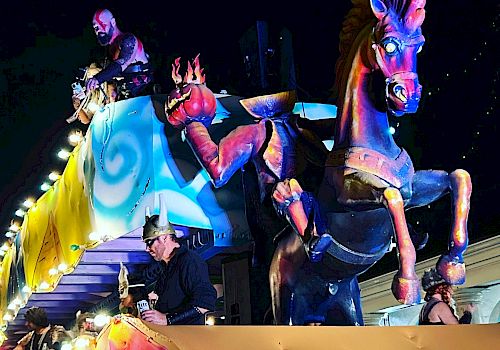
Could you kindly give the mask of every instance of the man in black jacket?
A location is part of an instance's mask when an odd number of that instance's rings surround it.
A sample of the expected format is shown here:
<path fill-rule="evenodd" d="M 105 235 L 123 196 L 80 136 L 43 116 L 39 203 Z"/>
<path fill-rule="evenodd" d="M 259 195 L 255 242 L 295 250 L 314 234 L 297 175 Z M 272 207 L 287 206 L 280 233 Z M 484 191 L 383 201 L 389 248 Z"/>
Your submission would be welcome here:
<path fill-rule="evenodd" d="M 181 245 L 173 228 L 165 217 L 161 220 L 162 214 L 147 217 L 143 230 L 143 240 L 146 245 L 146 249 L 156 261 L 160 261 L 162 268 L 155 286 L 155 292 L 158 296 L 158 300 L 155 305 L 155 310 L 142 311 L 141 319 L 160 325 L 172 325 L 176 324 L 191 325 L 204 325 L 204 313 L 215 310 L 216 292 L 209 279 L 208 268 L 204 260 L 194 252 Z"/>

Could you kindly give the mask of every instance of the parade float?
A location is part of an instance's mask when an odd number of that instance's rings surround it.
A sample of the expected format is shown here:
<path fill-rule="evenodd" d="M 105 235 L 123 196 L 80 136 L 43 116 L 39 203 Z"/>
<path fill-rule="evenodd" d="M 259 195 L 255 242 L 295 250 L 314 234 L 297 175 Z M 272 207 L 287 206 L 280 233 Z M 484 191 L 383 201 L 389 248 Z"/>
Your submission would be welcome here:
<path fill-rule="evenodd" d="M 465 282 L 464 253 L 468 243 L 467 224 L 471 187 L 468 172 L 414 171 L 410 156 L 396 144 L 388 129 L 388 113 L 398 117 L 416 111 L 421 95 L 415 61 L 424 41 L 421 30 L 425 15 L 425 0 L 399 2 L 374 0 L 357 2 L 345 20 L 337 72 L 338 112 L 334 105 L 300 103 L 291 91 L 246 99 L 223 94 L 215 95 L 205 87 L 197 58 L 183 79 L 178 74 L 179 62 L 175 61 L 173 76 L 178 88 L 169 95 L 144 96 L 107 104 L 93 115 L 88 131 L 70 155 L 66 169 L 53 186 L 30 207 L 19 230 L 4 255 L 0 277 L 1 328 L 12 339 L 21 328 L 23 310 L 37 303 L 40 295 L 62 292 L 74 277 L 105 271 L 102 278 L 86 279 L 73 290 L 81 299 L 64 302 L 74 309 L 89 307 L 114 293 L 95 284 L 116 286 L 119 264 L 128 262 L 142 268 L 150 262 L 140 238 L 146 208 L 159 214 L 159 195 L 166 199 L 170 223 L 206 260 L 222 253 L 248 250 L 248 245 L 260 239 L 248 215 L 249 207 L 259 211 L 248 204 L 242 178 L 233 175 L 253 162 L 258 203 L 273 199 L 271 221 L 281 214 L 292 226 L 276 237 L 278 247 L 271 262 L 270 277 L 275 324 L 291 325 L 318 324 L 355 326 L 364 324 L 357 278 L 388 252 L 394 239 L 401 264 L 392 280 L 392 293 L 397 301 L 410 305 L 420 302 L 420 286 L 415 270 L 415 246 L 424 245 L 426 239 L 410 234 L 403 210 L 430 203 L 445 194 L 451 193 L 453 222 L 449 248 L 435 264 L 449 283 L 459 285 Z M 411 348 L 432 347 L 439 336 L 451 347 L 469 344 L 490 349 L 498 338 L 497 325 L 472 326 L 462 329 L 417 327 L 378 330 L 371 327 L 160 327 L 123 314 L 113 317 L 97 337 L 97 349 L 113 349 L 278 348 L 331 348 L 332 344 L 349 344 L 349 348 L 365 348 L 368 342 L 385 347 Z M 296 120 L 334 119 L 333 138 L 325 145 L 319 137 L 312 140 Z M 322 160 L 324 176 L 307 172 L 306 160 L 315 165 Z M 46 301 L 38 304 L 56 309 L 62 305 Z M 298 177 L 319 182 L 306 186 Z M 271 229 L 266 237 L 274 238 L 277 232 Z M 317 145 L 318 154 L 305 146 Z M 259 231 L 270 227 L 260 222 Z M 196 97 L 199 106 L 190 105 Z M 242 345 L 242 339 L 254 340 Z"/>

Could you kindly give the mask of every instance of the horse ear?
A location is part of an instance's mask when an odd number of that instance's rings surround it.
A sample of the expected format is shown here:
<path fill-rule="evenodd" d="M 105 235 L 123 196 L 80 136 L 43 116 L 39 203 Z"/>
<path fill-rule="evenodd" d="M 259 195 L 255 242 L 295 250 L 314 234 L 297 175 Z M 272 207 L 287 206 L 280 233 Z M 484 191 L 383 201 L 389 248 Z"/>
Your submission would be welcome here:
<path fill-rule="evenodd" d="M 425 18 L 425 9 L 423 8 L 418 8 L 407 18 L 408 23 L 408 27 L 412 29 L 412 31 L 414 31 L 418 29 L 422 24 Z"/>
<path fill-rule="evenodd" d="M 388 11 L 386 6 L 383 0 L 370 0 L 370 3 L 372 11 L 375 16 L 378 20 L 380 20 L 386 15 Z"/>

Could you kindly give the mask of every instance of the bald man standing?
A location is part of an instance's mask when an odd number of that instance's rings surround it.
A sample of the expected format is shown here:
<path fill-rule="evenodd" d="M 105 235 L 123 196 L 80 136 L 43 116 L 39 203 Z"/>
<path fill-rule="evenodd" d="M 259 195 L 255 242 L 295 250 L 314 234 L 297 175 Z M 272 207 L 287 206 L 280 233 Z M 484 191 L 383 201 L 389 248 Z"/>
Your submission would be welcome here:
<path fill-rule="evenodd" d="M 106 9 L 98 9 L 93 17 L 93 27 L 98 41 L 101 46 L 108 46 L 108 51 L 107 55 L 110 61 L 105 68 L 87 81 L 86 85 L 87 91 L 92 91 L 96 89 L 103 83 L 115 79 L 118 92 L 118 99 L 139 96 L 152 81 L 153 77 L 153 71 L 150 66 L 148 56 L 144 50 L 143 44 L 137 37 L 130 33 L 122 33 L 118 27 L 115 19 L 112 13 Z"/>

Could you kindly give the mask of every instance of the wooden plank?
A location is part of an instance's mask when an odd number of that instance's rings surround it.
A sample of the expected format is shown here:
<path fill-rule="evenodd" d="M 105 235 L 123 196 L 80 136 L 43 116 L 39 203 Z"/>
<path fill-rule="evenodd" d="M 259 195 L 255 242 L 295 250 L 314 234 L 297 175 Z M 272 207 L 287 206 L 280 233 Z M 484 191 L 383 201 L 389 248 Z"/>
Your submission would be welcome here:
<path fill-rule="evenodd" d="M 59 301 L 66 300 L 83 299 L 86 301 L 94 303 L 99 301 L 103 298 L 98 296 L 86 293 L 85 295 L 81 295 L 77 298 L 70 294 L 64 293 L 57 293 L 51 292 L 53 293 L 40 293 L 32 294 L 29 300 L 33 301 L 48 300 L 61 300 Z"/>
<path fill-rule="evenodd" d="M 29 300 L 26 307 L 30 307 L 35 306 L 45 308 L 55 307 L 69 309 L 77 311 L 78 308 L 90 306 L 94 304 L 83 300 L 79 300 L 53 301 L 48 300 L 48 301 L 43 300 L 35 301 Z"/>
<path fill-rule="evenodd" d="M 146 252 L 100 252 L 89 250 L 84 253 L 82 260 L 83 263 L 104 264 L 115 264 L 121 262 L 125 264 L 149 264 L 152 260 L 151 256 Z"/>
<path fill-rule="evenodd" d="M 77 275 L 69 274 L 71 275 L 66 275 L 62 277 L 59 283 L 61 285 L 75 285 L 96 284 L 113 284 L 118 285 L 118 275 Z"/>
<path fill-rule="evenodd" d="M 145 252 L 145 245 L 141 238 L 119 238 L 114 240 L 103 243 L 97 247 L 87 251 L 134 251 Z"/>
<path fill-rule="evenodd" d="M 102 275 L 119 275 L 120 265 L 118 264 L 111 264 L 107 265 L 87 263 L 80 263 L 75 269 L 72 274 L 83 275 L 83 274 Z M 129 272 L 129 273 L 133 273 L 141 269 L 146 268 L 147 264 L 142 265 L 130 264 L 125 264 Z"/>
<path fill-rule="evenodd" d="M 67 285 L 63 285 L 59 284 L 53 292 L 60 293 L 65 293 L 76 294 L 75 298 L 81 298 L 81 293 L 93 293 L 110 292 L 116 290 L 116 283 L 110 284 L 106 284 L 98 284 L 80 285 L 82 284 L 74 285 L 69 284 Z"/>

